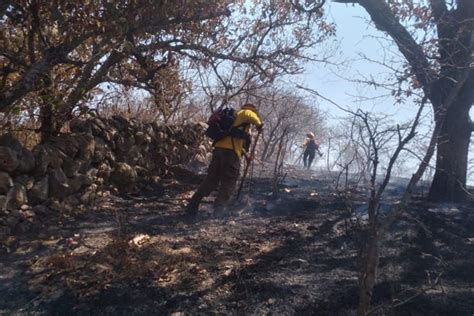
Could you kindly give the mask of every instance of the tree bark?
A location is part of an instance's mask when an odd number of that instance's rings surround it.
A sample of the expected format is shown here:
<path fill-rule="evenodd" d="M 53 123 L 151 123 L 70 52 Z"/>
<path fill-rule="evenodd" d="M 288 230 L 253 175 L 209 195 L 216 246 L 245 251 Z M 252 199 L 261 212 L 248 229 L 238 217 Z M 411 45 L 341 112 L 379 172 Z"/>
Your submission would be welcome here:
<path fill-rule="evenodd" d="M 57 134 L 54 114 L 53 107 L 50 102 L 49 104 L 45 104 L 40 107 L 40 121 L 41 125 L 39 130 L 41 135 L 41 142 L 43 143 L 45 142 L 53 136 Z"/>
<path fill-rule="evenodd" d="M 369 229 L 369 239 L 365 251 L 365 255 L 363 258 L 362 268 L 359 277 L 359 301 L 357 313 L 357 316 L 364 316 L 368 314 L 371 305 L 373 290 L 375 285 L 379 260 L 379 238 L 377 231 L 376 223 L 372 223 Z"/>
<path fill-rule="evenodd" d="M 39 130 L 41 138 L 41 142 L 44 143 L 53 136 L 58 134 L 54 106 L 54 94 L 52 90 L 52 82 L 49 74 L 45 75 L 41 81 L 42 88 L 39 94 L 39 98 L 41 102 L 40 107 L 39 119 L 41 124 Z"/>
<path fill-rule="evenodd" d="M 457 9 L 447 10 L 446 0 L 429 0 L 437 29 L 439 41 L 438 45 L 440 70 L 431 65 L 423 49 L 392 12 L 386 0 L 333 0 L 342 3 L 358 3 L 368 12 L 377 29 L 387 33 L 395 42 L 399 49 L 410 65 L 425 94 L 432 102 L 435 114 L 435 124 L 442 128 L 438 139 L 436 171 L 429 196 L 432 200 L 462 202 L 469 197 L 466 191 L 467 159 L 472 128 L 470 121 L 469 110 L 474 102 L 474 71 L 472 71 L 472 60 L 474 16 L 474 2 L 470 0 L 457 0 Z M 447 101 L 466 70 L 471 69 L 467 79 L 455 99 Z M 439 115 L 439 108 L 446 108 L 447 113 Z M 448 103 L 453 101 L 452 106 Z M 436 116 L 442 117 L 437 120 Z"/>
<path fill-rule="evenodd" d="M 474 82 L 471 77 L 466 83 L 451 107 L 446 114 L 442 127 L 440 136 L 437 142 L 437 149 L 436 170 L 429 193 L 429 198 L 434 201 L 465 202 L 470 198 L 466 186 L 469 148 L 472 131 L 472 123 L 470 118 L 469 111 L 472 105 L 473 93 L 472 85 Z M 440 124 L 437 120 L 436 124 Z"/>

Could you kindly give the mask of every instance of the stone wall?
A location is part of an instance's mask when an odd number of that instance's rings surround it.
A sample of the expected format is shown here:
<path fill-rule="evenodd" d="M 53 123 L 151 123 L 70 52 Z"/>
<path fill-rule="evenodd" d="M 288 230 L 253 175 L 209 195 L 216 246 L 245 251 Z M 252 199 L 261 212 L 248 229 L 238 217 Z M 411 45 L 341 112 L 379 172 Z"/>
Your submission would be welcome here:
<path fill-rule="evenodd" d="M 62 211 L 73 205 L 88 204 L 94 199 L 100 188 L 112 186 L 120 190 L 130 188 L 139 180 L 162 176 L 174 168 L 192 163 L 200 163 L 204 164 L 209 154 L 209 142 L 204 135 L 206 125 L 201 123 L 183 126 L 166 126 L 153 123 L 145 124 L 119 116 L 114 116 L 109 119 L 94 117 L 86 119 L 75 119 L 70 122 L 71 133 L 63 134 L 35 147 L 31 151 L 25 148 L 10 134 L 0 135 L 0 236 L 8 234 L 24 222 L 30 222 L 35 216 L 52 211 Z"/>

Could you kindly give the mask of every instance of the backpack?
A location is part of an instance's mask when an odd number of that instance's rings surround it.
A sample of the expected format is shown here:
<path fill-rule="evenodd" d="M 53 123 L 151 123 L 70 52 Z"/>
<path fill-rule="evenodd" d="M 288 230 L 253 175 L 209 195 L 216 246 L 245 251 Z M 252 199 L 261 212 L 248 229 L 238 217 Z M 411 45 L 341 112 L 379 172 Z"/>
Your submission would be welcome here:
<path fill-rule="evenodd" d="M 237 116 L 237 114 L 234 108 L 221 108 L 213 112 L 209 118 L 207 123 L 208 127 L 205 133 L 208 137 L 212 139 L 215 143 L 225 137 L 230 136 L 243 139 L 245 140 L 244 148 L 248 150 L 250 143 L 250 136 L 242 130 L 236 127 L 232 127 Z"/>
<path fill-rule="evenodd" d="M 315 140 L 312 139 L 307 143 L 306 150 L 313 152 L 317 150 L 319 146 L 316 144 Z"/>

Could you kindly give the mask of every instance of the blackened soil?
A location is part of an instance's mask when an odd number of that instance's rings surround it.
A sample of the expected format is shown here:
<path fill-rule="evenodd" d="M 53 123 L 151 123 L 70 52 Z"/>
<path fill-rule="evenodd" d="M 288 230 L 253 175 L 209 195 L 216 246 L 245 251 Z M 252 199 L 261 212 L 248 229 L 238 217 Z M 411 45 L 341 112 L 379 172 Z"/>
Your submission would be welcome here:
<path fill-rule="evenodd" d="M 159 184 L 145 184 L 135 193 L 105 196 L 85 212 L 76 212 L 42 218 L 33 229 L 2 241 L 0 263 L 0 314 L 106 314 L 121 315 L 150 314 L 159 315 L 176 313 L 201 314 L 353 315 L 358 299 L 357 277 L 358 253 L 364 242 L 364 221 L 353 217 L 352 211 L 365 199 L 361 192 L 335 192 L 332 181 L 295 172 L 286 179 L 287 186 L 281 186 L 277 196 L 271 194 L 271 179 L 253 178 L 252 187 L 244 187 L 244 196 L 232 214 L 212 214 L 209 202 L 205 203 L 197 218 L 185 217 L 183 206 L 196 186 L 195 182 L 164 180 Z M 394 226 L 383 247 L 373 307 L 375 315 L 474 315 L 474 211 L 467 206 L 435 206 L 419 201 L 413 203 L 408 212 Z"/>

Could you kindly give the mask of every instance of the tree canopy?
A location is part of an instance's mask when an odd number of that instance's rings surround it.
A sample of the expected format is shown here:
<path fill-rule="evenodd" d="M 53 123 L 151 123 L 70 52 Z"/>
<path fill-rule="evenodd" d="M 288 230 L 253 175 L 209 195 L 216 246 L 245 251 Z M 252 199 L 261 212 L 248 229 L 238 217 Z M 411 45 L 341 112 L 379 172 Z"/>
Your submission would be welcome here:
<path fill-rule="evenodd" d="M 278 1 L 148 1 L 45 1 L 3 1 L 0 13 L 2 21 L 0 43 L 0 111 L 5 112 L 13 110 L 19 112 L 27 108 L 46 109 L 45 113 L 53 131 L 59 130 L 75 108 L 86 105 L 102 83 L 112 83 L 145 90 L 157 99 L 162 106 L 180 90 L 180 82 L 184 65 L 212 67 L 218 63 L 237 64 L 243 65 L 259 75 L 257 80 L 270 80 L 281 73 L 293 73 L 299 69 L 299 61 L 305 58 L 305 49 L 333 33 L 333 26 L 323 21 L 320 7 L 308 9 L 298 2 Z"/>
<path fill-rule="evenodd" d="M 432 199 L 461 201 L 466 199 L 466 179 L 469 144 L 474 125 L 470 118 L 469 112 L 474 102 L 474 73 L 472 65 L 474 18 L 474 2 L 467 0 L 448 1 L 444 0 L 417 1 L 411 0 L 381 1 L 377 0 L 335 0 L 336 2 L 359 4 L 366 10 L 376 27 L 390 36 L 406 60 L 406 71 L 398 73 L 397 80 L 401 86 L 410 78 L 411 90 L 422 90 L 424 95 L 432 104 L 436 126 L 441 130 L 437 143 L 436 172 L 430 194 Z"/>

